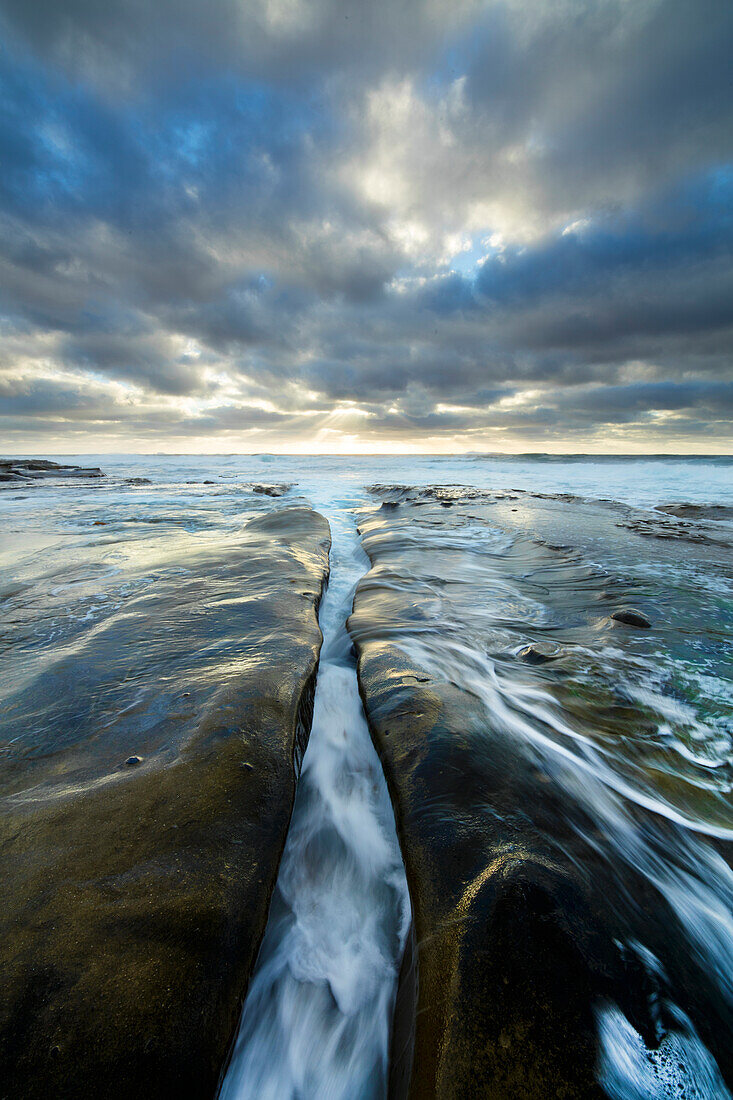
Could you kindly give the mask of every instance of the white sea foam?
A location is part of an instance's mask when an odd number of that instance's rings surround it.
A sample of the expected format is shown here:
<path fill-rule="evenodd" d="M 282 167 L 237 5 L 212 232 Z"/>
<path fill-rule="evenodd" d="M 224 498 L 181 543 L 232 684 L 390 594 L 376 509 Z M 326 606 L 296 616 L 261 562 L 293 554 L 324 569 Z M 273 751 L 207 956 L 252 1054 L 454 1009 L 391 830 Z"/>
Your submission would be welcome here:
<path fill-rule="evenodd" d="M 730 1094 L 712 1057 L 703 1044 L 688 1017 L 676 1006 L 668 1005 L 667 1010 L 676 1026 L 666 1034 L 657 1050 L 647 1050 L 642 1039 L 617 1006 L 607 1002 L 597 1010 L 597 1024 L 600 1043 L 598 1079 L 611 1100 L 722 1100 L 730 1100 Z"/>

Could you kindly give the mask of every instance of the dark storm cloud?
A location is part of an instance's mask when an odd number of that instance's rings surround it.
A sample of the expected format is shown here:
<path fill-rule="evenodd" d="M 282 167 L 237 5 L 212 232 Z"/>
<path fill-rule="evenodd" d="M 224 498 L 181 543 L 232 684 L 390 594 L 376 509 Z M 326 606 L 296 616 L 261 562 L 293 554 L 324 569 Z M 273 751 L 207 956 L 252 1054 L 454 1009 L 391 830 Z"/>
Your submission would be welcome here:
<path fill-rule="evenodd" d="M 464 26 L 475 5 L 472 0 L 456 0 L 449 6 L 427 0 L 397 0 L 366 4 L 359 0 L 252 0 L 245 5 L 237 0 L 159 0 L 154 4 L 139 5 L 127 0 L 110 0 L 102 6 L 94 0 L 70 0 L 61 6 L 53 0 L 4 0 L 3 9 L 10 26 L 45 59 L 75 75 L 79 73 L 100 88 L 124 89 L 134 96 L 142 86 L 155 86 L 175 80 L 182 67 L 195 72 L 223 69 L 237 74 L 309 87 L 323 77 L 345 72 L 379 76 L 385 68 L 421 65 L 449 34 Z"/>
<path fill-rule="evenodd" d="M 601 216 L 588 226 L 563 231 L 530 246 L 508 248 L 486 260 L 473 280 L 453 274 L 422 292 L 421 302 L 439 317 L 460 316 L 468 323 L 478 323 L 502 345 L 524 359 L 523 378 L 567 378 L 568 367 L 577 381 L 640 357 L 673 375 L 690 369 L 728 374 L 733 318 L 733 175 L 717 173 L 686 185 L 675 195 L 661 194 L 630 216 Z"/>
<path fill-rule="evenodd" d="M 510 248 L 484 263 L 476 281 L 477 292 L 491 302 L 502 306 L 525 305 L 571 295 L 591 296 L 606 291 L 609 283 L 646 276 L 658 281 L 679 270 L 690 271 L 699 263 L 715 268 L 721 261 L 724 269 L 729 269 L 733 252 L 733 175 L 730 180 L 707 182 L 683 194 L 673 208 L 665 201 L 666 224 L 655 226 L 649 223 L 657 211 L 653 209 L 644 216 L 599 219 L 589 228 L 569 229 L 533 248 Z"/>
<path fill-rule="evenodd" d="M 733 37 L 733 8 L 716 0 L 667 0 L 660 2 L 608 0 L 601 2 L 534 5 L 493 5 L 466 46 L 467 88 L 472 123 L 503 145 L 515 144 L 519 138 L 533 138 L 539 148 L 537 171 L 542 173 L 541 196 L 547 205 L 567 202 L 567 194 L 615 204 L 636 187 L 697 170 L 702 159 L 714 162 L 733 153 L 733 102 L 730 78 L 730 50 Z"/>
<path fill-rule="evenodd" d="M 648 434 L 722 435 L 729 419 L 733 304 L 733 6 L 713 0 L 598 0 L 375 3 L 291 0 L 253 2 L 173 0 L 152 4 L 1 0 L 0 227 L 0 396 L 5 431 L 94 432 L 106 421 L 120 434 L 181 436 L 270 432 L 272 437 L 311 436 L 325 425 L 369 439 L 453 437 L 490 445 L 493 431 L 537 439 L 590 438 L 611 424 Z"/>
<path fill-rule="evenodd" d="M 56 383 L 43 383 L 35 382 L 28 384 L 20 380 L 9 383 L 0 380 L 0 400 L 2 404 L 2 415 L 14 419 L 21 417 L 56 415 L 87 418 L 92 414 L 96 416 L 101 412 L 97 396 L 88 392 L 82 393 L 76 388 L 60 385 Z"/>
<path fill-rule="evenodd" d="M 147 335 L 128 331 L 96 331 L 92 328 L 59 343 L 58 360 L 73 368 L 83 368 L 138 384 L 142 388 L 172 395 L 187 395 L 203 389 L 197 362 L 184 354 L 177 356 L 160 334 Z"/>

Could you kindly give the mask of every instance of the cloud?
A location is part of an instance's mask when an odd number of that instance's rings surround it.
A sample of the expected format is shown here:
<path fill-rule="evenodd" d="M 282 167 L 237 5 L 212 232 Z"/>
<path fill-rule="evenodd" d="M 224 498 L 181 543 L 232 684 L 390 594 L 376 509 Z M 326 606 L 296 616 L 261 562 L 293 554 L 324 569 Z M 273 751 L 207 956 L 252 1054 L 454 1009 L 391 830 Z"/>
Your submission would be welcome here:
<path fill-rule="evenodd" d="M 475 448 L 515 440 L 593 442 L 611 425 L 630 440 L 681 439 L 729 439 L 733 313 L 733 102 L 728 92 L 733 9 L 714 0 L 491 0 L 457 3 L 264 0 L 251 4 L 166 0 L 142 8 L 126 0 L 23 3 L 2 0 L 0 232 L 1 430 L 7 439 L 62 439 L 66 430 L 100 440 L 100 423 L 121 440 L 221 437 L 260 449 L 323 436 Z"/>

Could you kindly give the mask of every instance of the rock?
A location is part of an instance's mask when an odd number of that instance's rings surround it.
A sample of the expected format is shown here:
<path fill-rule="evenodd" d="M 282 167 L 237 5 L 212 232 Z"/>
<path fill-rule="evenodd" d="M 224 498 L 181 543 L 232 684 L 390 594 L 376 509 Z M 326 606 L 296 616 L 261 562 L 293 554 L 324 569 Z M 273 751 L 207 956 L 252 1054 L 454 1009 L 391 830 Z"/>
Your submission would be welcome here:
<path fill-rule="evenodd" d="M 684 502 L 660 506 L 658 510 L 676 517 L 697 520 L 717 520 L 728 521 L 733 520 L 733 506 L 729 505 L 709 504 L 696 504 Z"/>
<path fill-rule="evenodd" d="M 650 621 L 640 612 L 631 608 L 620 608 L 611 613 L 611 619 L 622 624 L 645 629 L 652 627 Z"/>
<path fill-rule="evenodd" d="M 728 547 L 733 545 L 729 539 L 714 537 L 710 532 L 718 533 L 717 529 L 709 522 L 704 523 L 698 522 L 694 523 L 681 520 L 667 520 L 655 515 L 633 513 L 629 509 L 629 518 L 616 524 L 619 528 L 629 530 L 641 536 L 666 541 L 684 541 L 688 543 Z M 728 528 L 727 524 L 723 529 L 724 533 Z"/>
<path fill-rule="evenodd" d="M 564 655 L 563 651 L 558 648 L 547 643 L 537 642 L 526 646 L 519 650 L 517 654 L 518 658 L 528 664 L 535 665 L 541 665 L 556 660 Z"/>
<path fill-rule="evenodd" d="M 448 654 L 434 666 L 419 663 L 426 641 L 424 624 L 414 616 L 414 603 L 438 570 L 453 568 L 449 555 L 437 565 L 434 550 L 427 550 L 422 571 L 418 538 L 404 547 L 389 535 L 389 519 L 380 511 L 361 521 L 364 545 L 373 567 L 358 586 L 348 625 L 357 653 L 359 686 L 372 738 L 381 759 L 392 803 L 411 899 L 413 922 L 401 968 L 391 1046 L 389 1100 L 455 1100 L 490 1096 L 491 1100 L 591 1100 L 605 1096 L 597 1081 L 596 1005 L 604 999 L 616 1003 L 648 1045 L 655 1045 L 658 992 L 651 996 L 649 972 L 622 944 L 643 943 L 659 960 L 667 994 L 690 1015 L 728 1080 L 733 1073 L 729 1043 L 731 1012 L 715 985 L 691 956 L 685 928 L 652 882 L 629 865 L 614 866 L 600 840 L 596 820 L 559 780 L 552 756 L 547 768 L 538 768 L 536 745 L 511 731 L 472 690 L 461 690 L 459 670 L 453 678 Z M 457 637 L 455 610 L 486 601 L 478 579 L 473 597 L 466 581 L 445 613 L 450 624 L 449 643 Z M 548 656 L 542 642 L 531 644 L 532 658 Z M 390 585 L 393 576 L 414 577 L 414 584 Z M 410 523 L 412 504 L 406 500 L 399 518 Z"/>
<path fill-rule="evenodd" d="M 256 484 L 251 487 L 253 492 L 261 495 L 265 495 L 270 497 L 277 498 L 284 496 L 289 489 L 291 485 L 283 484 L 277 484 L 273 485 L 263 484 Z"/>
<path fill-rule="evenodd" d="M 12 729 L 26 729 L 31 711 L 65 690 L 76 722 L 35 757 L 21 741 L 14 749 L 5 741 L 10 719 L 0 715 L 5 753 L 0 781 L 0 843 L 3 853 L 3 900 L 0 925 L 0 1096 L 25 1100 L 164 1097 L 179 1100 L 212 1100 L 230 1048 L 265 925 L 292 809 L 298 770 L 309 732 L 320 635 L 316 614 L 328 569 L 329 530 L 325 520 L 307 508 L 286 508 L 252 519 L 241 532 L 216 545 L 181 552 L 187 575 L 163 576 L 70 655 L 51 677 L 45 672 L 17 699 Z M 132 737 L 146 763 L 132 783 L 119 766 L 119 746 Z M 181 688 L 197 681 L 197 706 L 181 706 Z M 150 624 L 164 623 L 165 645 L 148 646 Z M 243 743 L 252 769 L 242 769 Z M 128 686 L 120 674 L 135 669 Z"/>
<path fill-rule="evenodd" d="M 62 465 L 46 460 L 6 459 L 0 459 L 0 482 L 28 482 L 52 477 L 69 478 L 100 478 L 104 476 L 100 468 L 85 468 L 74 465 Z"/>
<path fill-rule="evenodd" d="M 472 699 L 447 683 L 419 683 L 420 669 L 396 648 L 375 639 L 357 644 L 360 687 L 372 735 L 381 758 L 393 802 L 414 913 L 415 960 L 404 962 L 394 1026 L 390 1094 L 396 1100 L 492 1096 L 499 1100 L 555 1096 L 584 1100 L 604 1096 L 595 1079 L 594 996 L 621 982 L 621 966 L 609 935 L 602 936 L 603 918 L 595 915 L 584 883 L 569 860 L 560 863 L 547 837 L 524 817 L 523 808 L 538 802 L 538 791 L 526 760 L 499 734 L 491 730 Z M 368 597 L 358 593 L 350 626 L 358 640 L 368 615 Z"/>
<path fill-rule="evenodd" d="M 126 484 L 135 486 L 140 485 L 148 485 L 152 484 L 151 479 L 144 477 L 133 477 L 124 479 Z"/>
<path fill-rule="evenodd" d="M 126 759 L 125 764 L 127 766 L 136 766 L 142 763 L 142 757 L 138 755 L 132 755 Z"/>

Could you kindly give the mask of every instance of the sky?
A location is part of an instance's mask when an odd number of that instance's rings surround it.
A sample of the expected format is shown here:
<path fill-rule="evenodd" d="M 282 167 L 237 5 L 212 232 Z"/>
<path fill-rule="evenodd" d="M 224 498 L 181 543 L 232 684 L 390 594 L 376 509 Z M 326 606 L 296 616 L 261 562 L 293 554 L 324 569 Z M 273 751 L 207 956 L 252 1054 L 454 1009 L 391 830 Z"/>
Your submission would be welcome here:
<path fill-rule="evenodd" d="M 8 453 L 131 451 L 226 452 L 733 452 L 733 4 L 726 0 L 316 0 L 0 0 L 0 449 Z"/>

